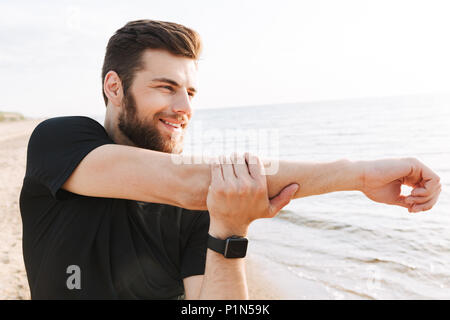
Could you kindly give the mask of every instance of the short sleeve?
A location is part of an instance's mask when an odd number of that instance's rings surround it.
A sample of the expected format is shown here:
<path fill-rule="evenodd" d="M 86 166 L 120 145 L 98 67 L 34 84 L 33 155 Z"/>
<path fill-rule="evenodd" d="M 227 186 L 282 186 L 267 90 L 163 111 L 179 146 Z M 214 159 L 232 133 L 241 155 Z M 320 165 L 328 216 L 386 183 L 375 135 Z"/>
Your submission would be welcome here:
<path fill-rule="evenodd" d="M 43 185 L 49 190 L 55 199 L 57 192 L 69 177 L 84 157 L 92 150 L 102 145 L 115 143 L 109 137 L 103 126 L 93 119 L 82 116 L 67 116 L 47 119 L 40 123 L 34 130 L 29 140 L 27 152 L 27 164 L 25 177 Z"/>
<path fill-rule="evenodd" d="M 187 239 L 187 242 L 182 253 L 181 262 L 181 278 L 183 279 L 190 276 L 204 274 L 206 261 L 207 245 L 207 238 L 209 227 L 209 211 L 198 211 L 195 213 L 189 212 L 183 213 L 189 215 L 196 214 L 197 216 L 189 231 L 189 235 Z"/>

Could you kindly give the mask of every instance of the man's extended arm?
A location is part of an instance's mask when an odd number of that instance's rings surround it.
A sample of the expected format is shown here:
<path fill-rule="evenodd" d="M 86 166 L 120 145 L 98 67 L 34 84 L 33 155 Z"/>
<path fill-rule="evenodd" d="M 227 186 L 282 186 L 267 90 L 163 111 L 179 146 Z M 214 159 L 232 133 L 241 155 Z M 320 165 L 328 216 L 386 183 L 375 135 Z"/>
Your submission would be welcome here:
<path fill-rule="evenodd" d="M 351 161 L 344 159 L 331 162 L 315 163 L 311 162 L 289 161 L 280 160 L 277 174 L 267 176 L 267 185 L 269 197 L 274 197 L 286 186 L 295 182 L 301 186 L 292 198 L 297 198 L 328 193 L 338 191 L 360 191 L 370 199 L 376 202 L 404 207 L 410 212 L 416 212 L 430 210 L 436 203 L 441 191 L 440 178 L 431 169 L 415 158 L 399 158 L 395 159 L 385 159 L 365 161 Z M 190 199 L 195 202 L 189 204 L 192 208 L 204 209 L 206 193 L 208 188 L 209 176 L 205 168 L 192 166 L 185 168 L 187 172 L 191 171 L 191 184 L 196 187 Z M 410 196 L 405 196 L 401 194 L 401 185 L 413 187 Z M 267 160 L 263 160 L 265 167 L 270 167 L 271 163 Z"/>
<path fill-rule="evenodd" d="M 84 158 L 63 186 L 65 190 L 82 195 L 102 197 L 119 198 L 174 205 L 194 210 L 207 210 L 206 199 L 211 179 L 209 163 L 187 164 L 182 160 L 184 156 L 165 153 L 122 145 L 105 145 L 95 149 Z M 318 163 L 280 160 L 278 173 L 267 176 L 268 197 L 273 198 L 286 186 L 292 183 L 300 184 L 300 188 L 294 196 L 296 198 L 322 194 L 336 191 L 353 190 L 361 191 L 374 201 L 402 206 L 408 208 L 412 205 L 405 202 L 406 198 L 400 195 L 401 184 L 406 184 L 415 188 L 412 194 L 420 197 L 409 198 L 413 200 L 427 199 L 427 202 L 420 202 L 418 209 L 428 210 L 435 204 L 440 191 L 439 177 L 419 161 L 411 158 L 368 161 L 357 161 L 341 160 L 330 162 Z M 262 159 L 266 167 L 267 161 Z"/>
<path fill-rule="evenodd" d="M 206 210 L 206 198 L 211 179 L 209 163 L 193 164 L 186 164 L 180 161 L 182 155 L 175 155 L 122 145 L 105 145 L 95 149 L 84 158 L 63 186 L 64 189 L 74 193 L 90 196 L 118 198 L 175 205 L 189 209 Z M 267 176 L 267 185 L 270 198 L 274 197 L 286 186 L 292 183 L 296 183 L 302 186 L 295 196 L 295 198 L 321 194 L 329 192 L 347 190 L 358 190 L 361 185 L 361 167 L 356 163 L 346 160 L 342 160 L 326 163 L 311 163 L 279 160 L 278 173 Z"/>

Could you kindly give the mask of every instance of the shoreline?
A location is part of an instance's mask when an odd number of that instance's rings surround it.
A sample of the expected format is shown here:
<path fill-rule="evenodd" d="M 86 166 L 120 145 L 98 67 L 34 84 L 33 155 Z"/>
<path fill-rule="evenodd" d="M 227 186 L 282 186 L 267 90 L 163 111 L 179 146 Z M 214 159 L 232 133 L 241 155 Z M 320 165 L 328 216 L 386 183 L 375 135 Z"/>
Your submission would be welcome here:
<path fill-rule="evenodd" d="M 0 300 L 30 300 L 30 293 L 22 253 L 22 225 L 19 204 L 19 197 L 26 166 L 26 153 L 29 137 L 36 126 L 45 119 L 24 119 L 24 120 L 0 122 L 0 168 L 0 181 L 4 182 L 0 187 L 0 228 L 2 232 L 0 236 Z M 246 260 L 246 273 L 250 299 L 257 300 L 288 299 L 267 276 L 271 270 L 264 270 L 265 266 L 255 254 L 249 254 Z"/>
<path fill-rule="evenodd" d="M 285 267 L 257 253 L 253 253 L 248 256 L 247 265 L 247 277 L 249 289 L 249 300 L 313 300 L 334 299 L 324 286 L 318 282 L 302 278 L 296 275 Z"/>

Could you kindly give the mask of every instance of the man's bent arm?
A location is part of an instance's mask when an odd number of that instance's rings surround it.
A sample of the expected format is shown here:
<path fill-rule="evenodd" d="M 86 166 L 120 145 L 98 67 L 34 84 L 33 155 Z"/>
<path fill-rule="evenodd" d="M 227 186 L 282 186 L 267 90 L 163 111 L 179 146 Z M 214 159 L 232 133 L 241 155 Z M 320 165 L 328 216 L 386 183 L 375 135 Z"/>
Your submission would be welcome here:
<path fill-rule="evenodd" d="M 185 178 L 186 173 L 184 166 L 177 165 L 172 162 L 170 154 L 130 146 L 111 144 L 107 144 L 94 149 L 82 160 L 63 185 L 62 189 L 81 195 L 97 197 L 125 199 L 166 204 L 183 207 L 189 202 L 186 197 L 190 197 L 188 184 Z"/>

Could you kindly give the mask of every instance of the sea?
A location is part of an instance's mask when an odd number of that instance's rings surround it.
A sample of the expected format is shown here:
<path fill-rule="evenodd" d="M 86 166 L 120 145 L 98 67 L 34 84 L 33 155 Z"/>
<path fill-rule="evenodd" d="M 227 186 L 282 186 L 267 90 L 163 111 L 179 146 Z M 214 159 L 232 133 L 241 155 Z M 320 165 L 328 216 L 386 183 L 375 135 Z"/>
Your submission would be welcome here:
<path fill-rule="evenodd" d="M 415 157 L 441 177 L 442 190 L 438 202 L 430 211 L 410 214 L 406 208 L 373 202 L 358 191 L 335 192 L 292 200 L 275 218 L 255 220 L 250 226 L 248 256 L 260 266 L 261 281 L 272 281 L 285 299 L 450 299 L 450 95 L 412 95 L 402 96 L 352 99 L 195 110 L 185 141 L 184 154 L 208 155 L 227 154 L 233 151 L 249 151 L 268 158 L 309 162 L 329 162 L 341 159 L 358 160 Z M 412 189 L 404 186 L 401 193 L 407 195 Z M 97 120 L 103 124 L 103 118 L 99 116 Z"/>

